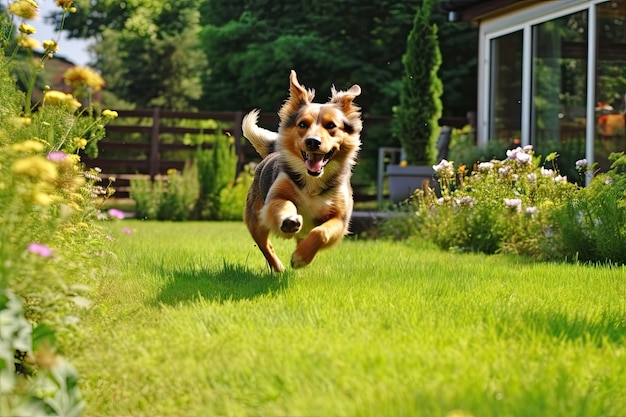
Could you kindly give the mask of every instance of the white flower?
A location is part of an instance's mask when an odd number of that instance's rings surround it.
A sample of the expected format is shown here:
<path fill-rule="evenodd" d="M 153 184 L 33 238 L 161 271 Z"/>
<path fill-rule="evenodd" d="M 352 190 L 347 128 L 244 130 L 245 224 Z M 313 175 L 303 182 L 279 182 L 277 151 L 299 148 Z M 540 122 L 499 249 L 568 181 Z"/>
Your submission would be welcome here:
<path fill-rule="evenodd" d="M 433 165 L 433 170 L 443 177 L 450 177 L 454 176 L 454 167 L 453 163 L 446 160 L 447 159 L 442 159 L 437 165 Z"/>
<path fill-rule="evenodd" d="M 488 171 L 494 168 L 494 164 L 490 162 L 481 162 L 477 167 L 479 171 Z"/>
<path fill-rule="evenodd" d="M 566 183 L 567 181 L 567 177 L 565 176 L 558 175 L 552 179 L 556 182 Z"/>
<path fill-rule="evenodd" d="M 534 206 L 530 206 L 532 207 L 527 207 L 525 211 L 527 215 L 533 216 L 538 213 L 538 208 Z"/>
<path fill-rule="evenodd" d="M 509 199 L 505 198 L 504 201 L 506 207 L 514 210 L 520 212 L 522 203 L 521 199 L 517 198 Z"/>
<path fill-rule="evenodd" d="M 555 172 L 551 169 L 548 169 L 541 167 L 540 171 L 542 176 L 545 177 L 550 177 L 554 176 Z"/>
<path fill-rule="evenodd" d="M 521 164 L 530 164 L 532 161 L 532 155 L 526 152 L 526 146 L 523 150 L 520 146 L 512 150 L 507 150 L 506 154 L 508 160 L 513 160 Z M 529 150 L 529 152 L 532 151 L 532 146 Z"/>
<path fill-rule="evenodd" d="M 530 154 L 533 150 L 533 146 L 531 145 L 527 145 L 523 147 L 523 151 L 526 153 Z"/>
<path fill-rule="evenodd" d="M 507 165 L 507 167 L 502 167 L 498 169 L 498 172 L 501 176 L 506 177 L 510 169 Z"/>
<path fill-rule="evenodd" d="M 475 198 L 469 196 L 465 196 L 461 198 L 456 200 L 458 205 L 467 206 L 471 208 L 473 207 L 476 200 Z"/>
<path fill-rule="evenodd" d="M 587 167 L 588 163 L 586 159 L 581 159 L 575 162 L 576 169 L 583 169 Z"/>
<path fill-rule="evenodd" d="M 537 177 L 535 173 L 531 173 L 527 175 L 527 179 L 532 183 L 536 183 L 537 179 Z"/>

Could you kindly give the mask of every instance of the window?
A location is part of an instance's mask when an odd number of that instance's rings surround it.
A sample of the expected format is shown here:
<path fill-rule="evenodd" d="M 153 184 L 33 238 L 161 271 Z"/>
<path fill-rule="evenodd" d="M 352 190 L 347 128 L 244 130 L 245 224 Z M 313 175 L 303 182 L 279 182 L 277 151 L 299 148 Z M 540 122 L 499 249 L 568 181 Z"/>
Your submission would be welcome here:
<path fill-rule="evenodd" d="M 491 47 L 492 82 L 491 97 L 489 139 L 505 140 L 510 143 L 519 140 L 521 127 L 522 73 L 522 43 L 523 39 L 522 32 L 520 31 L 493 39 Z"/>
<path fill-rule="evenodd" d="M 602 170 L 607 171 L 610 167 L 608 156 L 613 152 L 626 151 L 626 134 L 625 130 L 626 118 L 626 0 L 615 0 L 605 3 L 599 4 L 597 8 L 597 57 L 595 91 L 596 110 L 595 108 L 596 135 L 594 143 L 594 159 Z"/>
<path fill-rule="evenodd" d="M 575 160 L 585 158 L 590 162 L 597 162 L 600 169 L 604 171 L 610 168 L 608 157 L 612 152 L 626 151 L 626 0 L 565 0 L 557 2 L 538 2 L 481 22 L 481 35 L 480 58 L 485 64 L 479 73 L 479 120 L 478 143 L 484 145 L 491 140 L 500 140 L 510 145 L 531 143 L 540 155 L 555 151 L 559 154 L 559 168 L 571 181 L 578 178 L 574 168 Z"/>
<path fill-rule="evenodd" d="M 587 15 L 587 10 L 542 23 L 532 27 L 532 92 L 531 131 L 530 140 L 538 154 L 545 155 L 551 152 L 558 152 L 561 172 L 571 179 L 579 178 L 575 169 L 575 161 L 585 158 L 587 87 Z"/>

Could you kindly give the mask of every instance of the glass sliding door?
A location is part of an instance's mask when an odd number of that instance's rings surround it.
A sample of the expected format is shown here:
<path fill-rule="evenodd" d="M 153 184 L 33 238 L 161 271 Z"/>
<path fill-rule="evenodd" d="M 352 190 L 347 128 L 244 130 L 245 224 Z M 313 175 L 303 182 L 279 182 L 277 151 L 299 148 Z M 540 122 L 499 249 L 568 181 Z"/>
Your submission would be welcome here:
<path fill-rule="evenodd" d="M 626 151 L 626 21 L 626 0 L 613 0 L 608 2 L 597 5 L 596 13 L 597 19 L 597 56 L 595 98 L 596 103 L 595 120 L 596 125 L 594 143 L 594 159 L 598 164 L 599 168 L 605 171 L 610 168 L 609 153 Z"/>
<path fill-rule="evenodd" d="M 519 142 L 521 128 L 522 90 L 522 57 L 523 31 L 519 31 L 499 37 L 492 40 L 490 48 L 491 54 L 490 60 L 491 64 L 490 73 L 491 79 L 489 121 L 489 140 L 497 140 L 512 144 Z"/>
<path fill-rule="evenodd" d="M 588 40 L 587 29 L 588 11 L 582 11 L 538 24 L 532 27 L 532 83 L 531 132 L 530 139 L 537 154 L 544 155 L 556 151 L 559 155 L 558 164 L 562 175 L 566 175 L 571 180 L 579 180 L 574 162 L 585 157 L 587 86 L 587 62 Z"/>

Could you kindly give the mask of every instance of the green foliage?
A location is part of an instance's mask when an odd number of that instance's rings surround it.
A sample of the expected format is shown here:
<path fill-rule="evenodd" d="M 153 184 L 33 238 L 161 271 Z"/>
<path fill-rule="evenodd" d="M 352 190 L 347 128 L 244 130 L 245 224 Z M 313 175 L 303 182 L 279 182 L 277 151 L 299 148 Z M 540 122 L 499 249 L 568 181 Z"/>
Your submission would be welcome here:
<path fill-rule="evenodd" d="M 623 152 L 618 154 L 612 154 L 610 158 L 613 163 L 609 171 L 594 178 L 591 183 L 563 206 L 554 211 L 552 217 L 555 223 L 555 227 L 558 231 L 559 245 L 559 252 L 571 259 L 593 262 L 607 262 L 619 264 L 626 264 L 626 158 Z"/>
<path fill-rule="evenodd" d="M 206 219 L 215 220 L 241 220 L 247 191 L 252 179 L 252 171 L 248 166 L 234 181 L 237 157 L 228 136 L 217 134 L 215 138 L 213 149 L 209 150 L 198 149 L 193 163 L 188 164 L 182 173 L 173 170 L 164 178 L 158 178 L 153 181 L 146 179 L 131 179 L 131 197 L 136 201 L 136 217 L 146 219 L 173 220 Z"/>
<path fill-rule="evenodd" d="M 437 26 L 431 22 L 431 1 L 426 0 L 422 6 L 415 15 L 413 27 L 407 40 L 406 52 L 402 58 L 404 69 L 400 99 L 400 104 L 395 110 L 393 117 L 393 133 L 399 140 L 405 153 L 408 164 L 413 165 L 429 164 L 435 162 L 436 154 L 436 143 L 439 132 L 438 121 L 442 113 L 441 95 L 443 86 L 437 72 L 441 63 L 441 56 L 437 36 Z"/>
<path fill-rule="evenodd" d="M 229 137 L 218 135 L 215 140 L 213 149 L 211 151 L 199 150 L 196 155 L 196 161 L 198 165 L 198 177 L 200 184 L 200 194 L 196 206 L 196 211 L 198 218 L 221 219 L 221 204 L 222 200 L 220 195 L 223 189 L 231 185 L 235 176 L 235 171 L 237 159 L 233 146 L 229 142 Z"/>
<path fill-rule="evenodd" d="M 77 19 L 66 23 L 66 29 L 72 36 L 83 37 L 98 35 L 99 41 L 94 47 L 97 60 L 95 64 L 107 80 L 107 89 L 120 99 L 143 108 L 150 107 L 159 107 L 176 110 L 189 110 L 202 93 L 200 81 L 207 65 L 198 41 L 198 34 L 200 30 L 198 8 L 201 0 L 177 1 L 175 5 L 170 2 L 147 0 L 125 1 L 123 7 L 116 1 L 89 2 L 77 0 Z"/>
<path fill-rule="evenodd" d="M 488 253 L 504 252 L 528 256 L 540 259 L 548 259 L 559 256 L 552 251 L 556 241 L 554 226 L 551 220 L 551 213 L 571 201 L 578 189 L 556 170 L 540 166 L 540 157 L 534 157 L 531 146 L 507 151 L 507 159 L 478 163 L 474 171 L 467 175 L 469 171 L 463 164 L 456 173 L 452 162 L 444 160 L 434 168 L 438 176 L 439 186 L 439 196 L 433 191 L 417 190 L 411 200 L 416 206 L 418 228 L 421 233 L 443 249 L 467 250 Z M 556 166 L 553 160 L 551 166 Z"/>
<path fill-rule="evenodd" d="M 191 218 L 194 205 L 198 198 L 199 192 L 198 171 L 195 163 L 188 163 L 182 173 L 174 169 L 168 171 L 167 176 L 153 179 L 145 178 L 132 179 L 130 183 L 131 188 L 130 196 L 136 203 L 136 217 L 144 219 L 150 219 L 184 221 Z"/>
<path fill-rule="evenodd" d="M 73 96 L 64 94 L 64 101 L 46 100 L 40 107 L 31 108 L 31 95 L 37 71 L 24 72 L 22 83 L 12 76 L 16 67 L 16 54 L 5 55 L 6 42 L 0 49 L 0 231 L 0 393 L 0 415 L 80 415 L 83 405 L 77 383 L 77 374 L 61 354 L 71 353 L 76 327 L 83 309 L 91 305 L 87 297 L 92 279 L 101 273 L 108 251 L 105 231 L 97 222 L 99 216 L 104 216 L 99 209 L 100 198 L 109 196 L 111 192 L 102 186 L 96 170 L 85 172 L 80 160 L 80 153 L 96 154 L 98 141 L 104 137 L 104 125 L 113 117 L 114 111 L 98 117 L 91 105 L 77 114 L 74 106 L 68 106 L 67 101 L 76 101 Z M 44 65 L 47 58 L 37 64 Z M 18 91 L 25 86 L 26 92 Z"/>
<path fill-rule="evenodd" d="M 613 164 L 610 172 L 594 177 L 588 187 L 582 188 L 570 182 L 560 174 L 557 163 L 558 154 L 553 152 L 546 156 L 544 166 L 540 166 L 540 158 L 534 156 L 531 146 L 507 151 L 507 159 L 477 163 L 469 175 L 466 165 L 460 165 L 456 174 L 453 163 L 445 160 L 433 167 L 438 174 L 439 190 L 417 190 L 408 203 L 416 214 L 408 223 L 411 232 L 425 236 L 443 249 L 468 250 L 489 253 L 503 252 L 528 256 L 540 260 L 556 259 L 626 264 L 626 159 L 622 153 L 612 155 Z M 586 171 L 591 169 L 583 159 L 576 162 L 577 174 L 583 179 Z"/>

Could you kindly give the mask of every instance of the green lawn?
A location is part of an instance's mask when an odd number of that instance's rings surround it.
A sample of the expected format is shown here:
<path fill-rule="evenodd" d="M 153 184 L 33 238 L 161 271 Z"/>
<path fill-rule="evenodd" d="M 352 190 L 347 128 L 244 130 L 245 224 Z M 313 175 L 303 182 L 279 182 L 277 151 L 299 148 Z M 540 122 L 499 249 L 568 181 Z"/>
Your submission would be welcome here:
<path fill-rule="evenodd" d="M 338 247 L 321 253 L 309 267 L 279 275 L 270 274 L 242 223 L 158 223 L 127 220 L 110 224 L 118 252 L 109 277 L 94 285 L 95 307 L 87 313 L 70 358 L 81 373 L 87 416 L 596 416 L 624 416 L 626 411 L 626 268 L 532 263 L 515 257 L 444 253 L 424 243 L 346 240 Z M 274 240 L 283 261 L 287 264 L 294 242 Z M 134 230 L 130 236 L 121 232 L 122 226 Z"/>

